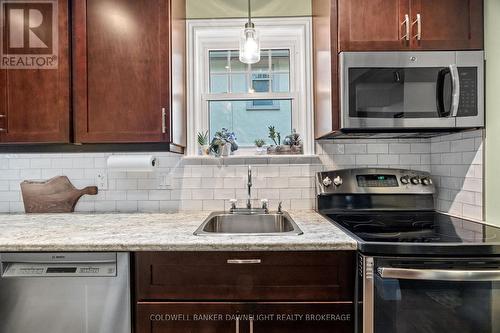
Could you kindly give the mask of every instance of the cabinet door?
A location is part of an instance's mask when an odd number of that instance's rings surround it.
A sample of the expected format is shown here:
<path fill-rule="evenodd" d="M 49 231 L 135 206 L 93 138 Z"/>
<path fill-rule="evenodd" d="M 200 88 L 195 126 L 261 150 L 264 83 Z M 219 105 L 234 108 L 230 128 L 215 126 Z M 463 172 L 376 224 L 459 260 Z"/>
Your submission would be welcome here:
<path fill-rule="evenodd" d="M 353 302 L 335 303 L 216 303 L 141 303 L 137 304 L 136 323 L 136 333 L 350 333 L 354 332 L 353 307 Z"/>
<path fill-rule="evenodd" d="M 47 19 L 56 14 L 58 25 L 52 19 L 53 24 L 41 24 L 35 32 L 29 31 L 25 23 L 24 29 L 31 34 L 29 39 L 23 39 L 24 48 L 20 52 L 24 52 L 29 59 L 29 54 L 37 54 L 39 60 L 46 59 L 45 49 L 57 46 L 57 52 L 52 51 L 58 57 L 57 68 L 23 69 L 10 68 L 6 69 L 0 69 L 0 143 L 69 143 L 70 123 L 69 90 L 70 85 L 69 78 L 68 4 L 66 0 L 60 0 L 48 11 L 41 9 L 43 19 Z M 9 4 L 17 7 L 8 9 L 22 11 L 26 19 L 31 8 L 31 4 Z M 54 40 L 55 35 L 51 35 L 52 29 L 57 29 L 57 44 Z M 43 47 L 32 40 L 32 38 L 43 43 Z M 32 43 L 39 46 L 40 50 L 32 47 Z M 3 2 L 0 5 L 4 6 L 8 4 Z"/>
<path fill-rule="evenodd" d="M 84 143 L 158 142 L 167 142 L 169 137 L 169 52 L 169 0 L 150 0 L 146 1 L 128 0 L 73 0 L 74 20 L 74 50 L 75 56 L 74 77 L 75 119 L 76 141 Z"/>
<path fill-rule="evenodd" d="M 340 51 L 404 50 L 409 48 L 409 39 L 405 37 L 411 22 L 405 21 L 406 15 L 409 15 L 409 5 L 408 0 L 339 0 L 338 5 L 339 34 L 340 44 Z"/>
<path fill-rule="evenodd" d="M 483 49 L 483 0 L 410 0 L 411 4 L 412 38 L 412 47 L 427 50 L 456 50 L 479 49 Z M 419 32 L 419 23 L 420 25 L 420 38 L 418 38 Z"/>
<path fill-rule="evenodd" d="M 349 302 L 343 303 L 265 303 L 247 304 L 244 313 L 248 313 L 252 317 L 248 320 L 249 330 L 252 333 L 350 333 L 354 332 L 354 319 L 353 314 L 354 308 L 353 303 Z"/>
<path fill-rule="evenodd" d="M 140 303 L 137 305 L 136 318 L 136 333 L 249 333 L 247 326 L 239 319 L 239 315 L 244 312 L 242 304 L 238 303 Z"/>

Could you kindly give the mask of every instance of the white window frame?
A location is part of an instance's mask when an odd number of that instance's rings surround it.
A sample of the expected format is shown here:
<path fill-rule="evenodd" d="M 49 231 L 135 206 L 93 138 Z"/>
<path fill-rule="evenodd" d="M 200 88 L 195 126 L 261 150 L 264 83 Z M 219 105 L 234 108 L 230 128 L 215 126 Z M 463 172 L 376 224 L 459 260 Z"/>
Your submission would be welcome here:
<path fill-rule="evenodd" d="M 260 34 L 261 44 L 261 49 L 290 49 L 290 92 L 284 93 L 209 94 L 210 81 L 209 74 L 209 52 L 217 50 L 237 50 L 239 46 L 239 41 L 242 28 L 247 20 L 243 19 L 193 20 L 187 20 L 188 69 L 187 74 L 188 93 L 187 113 L 187 156 L 196 156 L 198 152 L 196 133 L 209 130 L 209 122 L 208 105 L 210 100 L 285 99 L 292 99 L 292 125 L 303 138 L 304 154 L 309 155 L 314 154 L 312 84 L 312 50 L 311 27 L 312 22 L 310 17 L 297 17 L 293 18 L 264 18 L 254 19 L 255 25 Z M 237 155 L 252 155 L 255 149 L 242 149 L 237 151 Z M 288 134 L 281 133 L 283 137 Z"/>

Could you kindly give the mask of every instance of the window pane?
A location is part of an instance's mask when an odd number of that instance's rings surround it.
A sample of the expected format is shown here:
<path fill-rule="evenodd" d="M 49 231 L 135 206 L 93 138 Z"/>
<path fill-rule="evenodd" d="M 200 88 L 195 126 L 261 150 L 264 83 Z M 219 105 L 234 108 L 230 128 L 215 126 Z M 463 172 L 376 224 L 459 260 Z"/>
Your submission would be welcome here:
<path fill-rule="evenodd" d="M 228 61 L 228 51 L 209 51 L 210 70 L 210 93 L 228 93 L 228 68 L 229 70 Z"/>
<path fill-rule="evenodd" d="M 277 71 L 290 73 L 290 51 L 288 50 L 272 50 L 272 71 L 276 72 Z"/>
<path fill-rule="evenodd" d="M 214 133 L 222 128 L 227 128 L 235 133 L 238 142 L 240 146 L 245 147 L 254 146 L 254 139 L 265 139 L 267 144 L 271 144 L 271 140 L 268 137 L 268 126 L 275 126 L 277 131 L 281 133 L 282 139 L 291 133 L 292 129 L 292 104 L 291 100 L 271 100 L 271 106 L 264 106 L 254 107 L 255 100 L 247 100 L 243 101 L 213 101 L 209 102 L 210 127 L 210 136 L 213 137 Z"/>
<path fill-rule="evenodd" d="M 233 50 L 235 51 L 230 51 L 231 53 L 230 66 L 231 72 L 244 72 L 248 71 L 248 65 L 241 62 L 240 63 L 239 56 L 239 51 Z"/>
<path fill-rule="evenodd" d="M 210 51 L 209 53 L 210 67 L 210 73 L 227 73 L 228 71 L 228 51 Z"/>
<path fill-rule="evenodd" d="M 282 74 L 278 74 L 274 73 L 272 77 L 273 77 L 272 84 L 272 91 L 275 92 L 288 92 L 290 91 L 289 80 L 289 76 L 291 76 L 287 73 Z"/>
<path fill-rule="evenodd" d="M 261 50 L 261 57 L 259 62 L 255 64 L 252 64 L 251 67 L 253 72 L 268 72 L 269 70 L 269 50 Z"/>
<path fill-rule="evenodd" d="M 228 75 L 224 74 L 212 74 L 210 80 L 210 92 L 213 93 L 227 93 L 228 91 Z"/>
<path fill-rule="evenodd" d="M 246 73 L 242 74 L 231 74 L 231 93 L 248 93 L 248 77 Z"/>

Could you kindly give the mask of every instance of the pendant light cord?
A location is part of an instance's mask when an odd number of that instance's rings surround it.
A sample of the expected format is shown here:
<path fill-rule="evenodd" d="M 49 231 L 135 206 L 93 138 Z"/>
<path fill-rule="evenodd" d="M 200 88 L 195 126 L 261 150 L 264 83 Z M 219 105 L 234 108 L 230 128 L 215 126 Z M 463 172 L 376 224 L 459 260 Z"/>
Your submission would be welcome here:
<path fill-rule="evenodd" d="M 251 25 L 251 0 L 248 0 L 248 24 Z"/>

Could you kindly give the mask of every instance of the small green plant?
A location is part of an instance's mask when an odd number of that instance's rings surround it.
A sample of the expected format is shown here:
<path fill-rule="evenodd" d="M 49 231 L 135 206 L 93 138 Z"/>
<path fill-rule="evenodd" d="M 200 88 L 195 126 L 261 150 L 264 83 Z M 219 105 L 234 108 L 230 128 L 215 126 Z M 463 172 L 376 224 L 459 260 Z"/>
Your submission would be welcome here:
<path fill-rule="evenodd" d="M 198 132 L 197 137 L 197 141 L 200 146 L 205 146 L 209 144 L 209 135 L 208 131 L 204 132 Z"/>
<path fill-rule="evenodd" d="M 256 139 L 254 142 L 256 147 L 260 148 L 264 146 L 265 144 L 265 140 L 263 139 Z"/>
<path fill-rule="evenodd" d="M 295 146 L 300 146 L 302 141 L 300 136 L 296 131 L 294 128 L 291 134 L 285 137 L 284 142 L 284 144 L 290 146 L 290 147 Z"/>
<path fill-rule="evenodd" d="M 269 132 L 269 136 L 268 137 L 273 141 L 276 146 L 279 146 L 281 143 L 281 136 L 280 132 L 276 132 L 276 130 L 274 126 L 269 126 L 268 128 Z"/>

